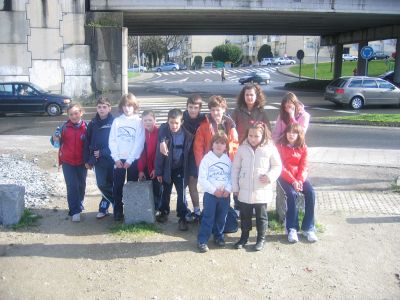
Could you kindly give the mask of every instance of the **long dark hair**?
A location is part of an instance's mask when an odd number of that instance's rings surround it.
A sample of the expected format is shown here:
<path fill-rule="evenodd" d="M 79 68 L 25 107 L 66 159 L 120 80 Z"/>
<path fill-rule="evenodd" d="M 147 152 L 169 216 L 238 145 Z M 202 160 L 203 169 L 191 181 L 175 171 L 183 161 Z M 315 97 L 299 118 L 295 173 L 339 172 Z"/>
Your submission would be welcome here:
<path fill-rule="evenodd" d="M 254 106 L 254 107 L 259 108 L 263 108 L 266 102 L 266 98 L 264 93 L 258 84 L 250 83 L 251 84 L 246 84 L 242 89 L 237 98 L 237 107 L 247 107 L 247 105 L 245 101 L 245 92 L 248 90 L 254 90 L 256 94 L 256 100 Z"/>
<path fill-rule="evenodd" d="M 302 103 L 300 102 L 295 94 L 291 92 L 289 92 L 285 94 L 281 102 L 280 111 L 280 117 L 287 126 L 290 122 L 290 117 L 289 113 L 286 112 L 285 107 L 287 103 L 290 103 L 294 105 L 295 107 L 295 113 L 296 117 L 299 113 L 299 110 L 302 105 Z"/>

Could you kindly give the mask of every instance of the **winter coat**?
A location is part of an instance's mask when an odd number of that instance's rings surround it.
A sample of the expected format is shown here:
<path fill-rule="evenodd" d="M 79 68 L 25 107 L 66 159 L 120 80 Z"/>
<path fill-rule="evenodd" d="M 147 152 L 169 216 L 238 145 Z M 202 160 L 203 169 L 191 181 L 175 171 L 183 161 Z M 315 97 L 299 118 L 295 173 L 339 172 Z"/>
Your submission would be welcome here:
<path fill-rule="evenodd" d="M 136 115 L 128 117 L 123 114 L 113 120 L 109 138 L 109 146 L 113 160 L 116 161 L 120 160 L 125 159 L 127 163 L 132 164 L 132 162 L 140 158 L 144 145 L 145 139 L 144 132 L 144 128 L 141 119 Z"/>
<path fill-rule="evenodd" d="M 249 112 L 246 107 L 241 107 L 239 108 L 235 108 L 232 114 L 232 118 L 236 125 L 237 133 L 238 131 L 239 142 L 243 141 L 245 137 L 247 129 L 253 124 L 258 121 L 264 122 L 271 131 L 271 126 L 266 111 L 262 108 L 254 108 Z"/>
<path fill-rule="evenodd" d="M 222 187 L 227 191 L 231 192 L 232 188 L 231 181 L 231 171 L 232 163 L 228 156 L 224 153 L 220 158 L 212 152 L 214 151 L 209 151 L 202 160 L 200 164 L 198 181 L 203 191 L 213 195 L 217 189 Z"/>
<path fill-rule="evenodd" d="M 273 195 L 272 185 L 277 179 L 281 173 L 282 166 L 278 151 L 272 142 L 265 145 L 257 147 L 254 151 L 250 144 L 249 145 L 246 139 L 239 148 L 233 161 L 232 176 L 232 191 L 239 193 L 238 197 L 239 201 L 250 204 L 263 203 L 269 203 L 272 201 Z M 266 184 L 261 183 L 259 179 L 261 175 L 266 175 L 269 179 L 270 183 Z"/>
<path fill-rule="evenodd" d="M 279 115 L 276 122 L 275 127 L 272 133 L 272 137 L 275 143 L 279 143 L 279 141 L 282 137 L 283 134 L 285 130 L 288 125 L 281 119 L 280 115 Z M 298 124 L 302 126 L 304 130 L 304 134 L 307 131 L 310 119 L 310 114 L 303 110 L 295 117 L 295 119 L 290 120 L 290 124 Z"/>
<path fill-rule="evenodd" d="M 279 144 L 277 147 L 281 158 L 282 164 L 282 171 L 281 176 L 284 180 L 290 184 L 296 181 L 300 181 L 304 183 L 307 178 L 308 174 L 308 150 L 306 145 L 302 147 L 293 147 L 286 145 Z"/>
<path fill-rule="evenodd" d="M 157 143 L 156 151 L 155 170 L 155 176 L 162 176 L 164 182 L 171 184 L 172 182 L 171 177 L 173 154 L 173 139 L 172 134 L 167 123 L 160 125 L 160 128 L 164 126 L 168 126 L 168 129 L 165 142 L 167 143 L 168 149 L 168 156 L 161 154 L 160 149 L 160 142 Z M 192 164 L 189 162 L 194 160 L 192 148 L 193 140 L 193 135 L 191 134 L 185 129 L 181 126 L 181 130 L 183 130 L 185 136 L 184 140 L 183 153 L 183 163 L 184 177 L 184 181 L 185 187 L 188 183 L 189 177 L 194 171 L 191 168 Z"/>
<path fill-rule="evenodd" d="M 194 141 L 193 150 L 197 166 L 199 166 L 201 161 L 205 154 L 209 152 L 211 148 L 211 142 L 212 138 L 215 134 L 215 130 L 211 120 L 211 116 L 207 114 L 205 118 L 200 125 L 196 133 Z M 225 128 L 225 132 L 227 135 L 229 144 L 227 151 L 229 158 L 233 161 L 234 156 L 237 150 L 239 142 L 235 124 L 233 120 L 229 116 L 225 115 L 223 120 L 223 124 Z"/>
<path fill-rule="evenodd" d="M 105 167 L 114 164 L 108 144 L 110 132 L 114 117 L 109 113 L 106 119 L 101 119 L 98 114 L 92 119 L 87 128 L 87 137 L 85 141 L 85 146 L 84 159 L 85 163 L 92 165 L 103 166 Z M 100 154 L 98 160 L 94 155 L 94 151 L 99 150 Z"/>
<path fill-rule="evenodd" d="M 71 121 L 67 121 L 62 127 L 60 140 L 59 157 L 59 164 L 66 163 L 74 166 L 78 166 L 84 164 L 84 154 L 83 156 L 84 149 L 84 145 L 86 137 L 87 126 L 86 122 L 82 120 L 78 126 L 74 125 Z"/>
<path fill-rule="evenodd" d="M 155 169 L 156 150 L 158 137 L 158 129 L 155 125 L 154 128 L 152 132 L 145 130 L 145 145 L 140 158 L 138 162 L 138 171 L 143 173 L 146 167 L 149 174 Z"/>

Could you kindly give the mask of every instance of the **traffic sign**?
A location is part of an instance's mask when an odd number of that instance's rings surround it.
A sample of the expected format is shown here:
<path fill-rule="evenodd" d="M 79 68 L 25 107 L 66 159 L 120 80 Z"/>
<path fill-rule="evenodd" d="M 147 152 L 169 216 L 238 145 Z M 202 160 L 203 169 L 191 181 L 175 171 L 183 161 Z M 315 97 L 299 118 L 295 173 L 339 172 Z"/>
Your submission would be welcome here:
<path fill-rule="evenodd" d="M 374 52 L 373 48 L 369 46 L 365 46 L 361 49 L 360 54 L 362 58 L 368 60 L 366 59 L 370 59 L 373 56 Z"/>

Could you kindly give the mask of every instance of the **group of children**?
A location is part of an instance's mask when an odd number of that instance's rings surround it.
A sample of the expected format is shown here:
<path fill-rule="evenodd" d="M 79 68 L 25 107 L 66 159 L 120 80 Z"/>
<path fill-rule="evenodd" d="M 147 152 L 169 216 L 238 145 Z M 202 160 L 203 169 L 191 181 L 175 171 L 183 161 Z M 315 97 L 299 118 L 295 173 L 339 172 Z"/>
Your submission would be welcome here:
<path fill-rule="evenodd" d="M 232 192 L 236 209 L 240 211 L 241 233 L 239 241 L 234 245 L 238 250 L 247 244 L 252 226 L 252 218 L 254 211 L 256 218 L 257 240 L 254 249 L 259 252 L 264 246 L 268 220 L 267 215 L 267 204 L 273 200 L 272 184 L 277 181 L 287 196 L 286 228 L 289 242 L 297 242 L 299 227 L 296 199 L 300 191 L 305 194 L 305 214 L 301 228 L 310 243 L 317 241 L 314 229 L 314 214 L 315 196 L 313 188 L 307 178 L 307 147 L 303 139 L 310 117 L 302 104 L 293 93 L 287 93 L 282 100 L 281 110 L 273 133 L 264 108 L 265 96 L 258 85 L 251 84 L 244 87 L 238 97 L 237 106 L 230 117 L 226 112 L 228 104 L 222 96 L 211 96 L 208 103 L 209 113 L 201 114 L 202 98 L 198 95 L 189 96 L 185 112 L 175 108 L 169 111 L 167 122 L 156 128 L 156 117 L 153 111 L 144 111 L 139 118 L 139 104 L 133 94 L 123 95 L 118 107 L 121 115 L 114 119 L 111 114 L 111 105 L 107 99 L 98 99 L 96 117 L 88 124 L 82 119 L 83 109 L 79 104 L 71 104 L 67 111 L 69 120 L 62 126 L 59 134 L 52 135 L 52 142 L 60 142 L 59 157 L 66 183 L 69 214 L 74 222 L 79 222 L 83 204 L 87 169 L 94 169 L 98 186 L 102 194 L 97 218 L 101 219 L 108 215 L 109 206 L 113 205 L 114 220 L 118 221 L 123 219 L 122 189 L 125 181 L 152 180 L 157 221 L 166 223 L 170 210 L 170 197 L 173 185 L 177 193 L 177 214 L 180 231 L 188 230 L 188 221 L 200 223 L 197 239 L 199 252 L 208 252 L 208 240 L 213 234 L 216 246 L 225 246 L 224 229 Z M 193 206 L 193 213 L 188 207 L 186 199 L 186 186 L 188 186 Z M 198 183 L 204 193 L 202 212 L 199 205 Z"/>

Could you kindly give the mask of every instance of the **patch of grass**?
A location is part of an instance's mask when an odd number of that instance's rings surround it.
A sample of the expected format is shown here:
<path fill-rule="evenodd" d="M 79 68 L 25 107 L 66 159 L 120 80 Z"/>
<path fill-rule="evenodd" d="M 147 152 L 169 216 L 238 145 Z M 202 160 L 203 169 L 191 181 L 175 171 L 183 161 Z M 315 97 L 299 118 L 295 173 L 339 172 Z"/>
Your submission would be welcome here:
<path fill-rule="evenodd" d="M 139 72 L 136 72 L 128 71 L 128 78 L 134 78 L 139 76 Z"/>
<path fill-rule="evenodd" d="M 37 221 L 38 223 L 38 220 L 42 218 L 42 217 L 33 213 L 28 209 L 25 209 L 21 217 L 20 221 L 16 224 L 12 225 L 12 229 L 17 230 L 17 229 L 26 228 L 34 226 L 38 226 Z"/>
<path fill-rule="evenodd" d="M 286 82 L 285 87 L 291 89 L 298 89 L 317 90 L 324 91 L 326 87 L 331 81 L 332 80 L 318 80 L 310 79 L 308 80 L 301 80 L 294 82 L 287 83 Z"/>
<path fill-rule="evenodd" d="M 400 185 L 399 185 L 396 183 L 400 180 L 398 178 L 394 178 L 394 179 L 391 184 L 391 188 L 393 192 L 398 193 L 400 193 Z"/>
<path fill-rule="evenodd" d="M 377 76 L 382 74 L 392 69 L 393 69 L 394 61 L 390 61 L 386 62 L 383 60 L 373 60 L 368 63 L 368 76 Z M 333 78 L 333 65 L 331 71 L 331 65 L 330 61 L 325 63 L 319 63 L 317 66 L 317 79 L 330 80 Z M 353 61 L 342 62 L 342 76 L 353 76 L 353 71 L 357 66 L 357 62 Z M 301 76 L 313 78 L 314 76 L 314 64 L 302 64 Z M 294 65 L 289 70 L 294 74 L 299 74 L 299 65 Z"/>
<path fill-rule="evenodd" d="M 135 224 L 129 225 L 123 224 L 115 226 L 116 227 L 111 228 L 111 233 L 122 236 L 130 235 L 141 236 L 145 236 L 150 235 L 161 232 L 160 228 L 153 224 L 143 223 L 145 222 L 142 223 Z"/>
<path fill-rule="evenodd" d="M 276 211 L 268 211 L 268 226 L 269 230 L 275 233 L 284 233 L 285 229 L 283 223 L 279 221 L 279 217 Z M 325 231 L 325 227 L 321 224 L 317 222 L 315 226 L 317 232 L 322 233 Z M 301 224 L 304 217 L 304 212 L 300 211 L 299 214 L 299 224 Z"/>
<path fill-rule="evenodd" d="M 318 118 L 321 120 L 344 121 L 351 121 L 367 123 L 382 124 L 387 124 L 400 125 L 400 114 L 358 114 L 360 115 L 342 116 L 322 117 Z"/>

